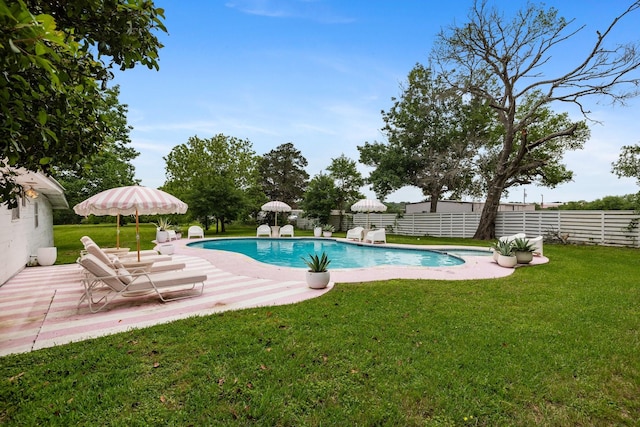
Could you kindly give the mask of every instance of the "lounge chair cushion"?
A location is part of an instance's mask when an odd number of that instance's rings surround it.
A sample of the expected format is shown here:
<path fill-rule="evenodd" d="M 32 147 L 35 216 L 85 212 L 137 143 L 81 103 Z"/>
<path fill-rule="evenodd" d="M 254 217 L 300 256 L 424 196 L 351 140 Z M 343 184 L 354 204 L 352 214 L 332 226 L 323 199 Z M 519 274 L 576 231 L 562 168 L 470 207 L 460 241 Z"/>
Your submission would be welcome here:
<path fill-rule="evenodd" d="M 202 282 L 206 281 L 208 275 L 194 272 L 176 271 L 156 273 L 149 275 L 138 276 L 134 282 L 127 287 L 127 291 L 132 291 L 152 289 L 154 284 L 156 288 L 164 288 L 174 286 L 185 285 Z"/>
<path fill-rule="evenodd" d="M 118 274 L 120 280 L 126 285 L 130 284 L 132 282 L 133 278 L 130 273 L 126 268 L 122 267 L 117 269 L 117 276 Z"/>
<path fill-rule="evenodd" d="M 97 257 L 89 253 L 88 255 L 80 259 L 80 264 L 95 277 L 99 277 L 104 283 L 116 291 L 120 291 L 124 289 L 125 285 L 110 266 L 106 264 Z"/>

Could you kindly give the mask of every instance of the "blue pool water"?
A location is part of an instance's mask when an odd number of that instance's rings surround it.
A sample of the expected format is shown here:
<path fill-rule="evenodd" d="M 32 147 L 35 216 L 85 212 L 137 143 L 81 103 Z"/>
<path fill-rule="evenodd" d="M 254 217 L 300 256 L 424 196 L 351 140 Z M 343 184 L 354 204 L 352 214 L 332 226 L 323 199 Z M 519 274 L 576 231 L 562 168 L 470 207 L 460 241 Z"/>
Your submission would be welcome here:
<path fill-rule="evenodd" d="M 286 267 L 307 268 L 301 257 L 307 258 L 309 254 L 320 254 L 325 251 L 331 261 L 330 268 L 357 268 L 387 265 L 404 266 L 452 266 L 464 264 L 462 259 L 436 251 L 416 249 L 403 249 L 384 246 L 371 246 L 346 243 L 323 239 L 295 239 L 243 238 L 241 239 L 220 239 L 201 241 L 188 244 L 192 247 L 229 251 L 243 254 L 263 263 Z"/>

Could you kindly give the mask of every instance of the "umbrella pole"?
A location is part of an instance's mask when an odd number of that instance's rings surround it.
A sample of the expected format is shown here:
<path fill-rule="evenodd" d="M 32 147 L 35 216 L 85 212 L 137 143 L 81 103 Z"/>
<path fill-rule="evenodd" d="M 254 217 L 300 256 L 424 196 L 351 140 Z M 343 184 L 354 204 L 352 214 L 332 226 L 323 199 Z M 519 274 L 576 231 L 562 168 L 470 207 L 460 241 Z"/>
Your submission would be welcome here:
<path fill-rule="evenodd" d="M 120 215 L 118 213 L 117 215 L 117 225 L 116 242 L 116 248 L 119 249 L 120 247 L 120 234 L 119 219 Z"/>
<path fill-rule="evenodd" d="M 139 263 L 140 261 L 140 244 L 139 225 L 139 220 L 138 211 L 136 207 L 136 234 L 137 254 L 137 259 Z"/>
<path fill-rule="evenodd" d="M 277 228 L 277 219 L 278 213 L 276 210 L 275 215 L 275 225 Z"/>

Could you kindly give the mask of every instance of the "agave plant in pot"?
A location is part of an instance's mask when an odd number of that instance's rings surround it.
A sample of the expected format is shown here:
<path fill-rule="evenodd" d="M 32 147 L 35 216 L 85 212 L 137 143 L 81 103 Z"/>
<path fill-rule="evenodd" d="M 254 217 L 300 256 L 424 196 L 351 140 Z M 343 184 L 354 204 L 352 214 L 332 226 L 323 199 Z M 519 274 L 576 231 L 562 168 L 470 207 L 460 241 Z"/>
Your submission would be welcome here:
<path fill-rule="evenodd" d="M 533 258 L 534 245 L 526 238 L 517 238 L 513 240 L 512 245 L 513 250 L 517 259 L 517 264 L 527 264 L 531 262 Z"/>
<path fill-rule="evenodd" d="M 333 225 L 329 224 L 325 224 L 323 227 L 323 237 L 331 237 L 333 232 L 335 231 L 335 227 Z"/>
<path fill-rule="evenodd" d="M 497 262 L 500 266 L 512 268 L 516 266 L 517 262 L 517 259 L 514 253 L 512 243 L 508 241 L 499 241 L 495 247 L 496 252 L 498 253 Z"/>
<path fill-rule="evenodd" d="M 156 224 L 157 230 L 156 235 L 156 239 L 157 243 L 163 243 L 169 240 L 168 232 L 172 227 L 169 220 L 166 218 L 159 218 Z"/>
<path fill-rule="evenodd" d="M 306 274 L 306 280 L 309 287 L 315 289 L 320 289 L 324 288 L 328 285 L 330 278 L 330 274 L 328 270 L 328 266 L 331 262 L 324 251 L 320 256 L 317 254 L 309 254 L 307 258 L 302 258 L 305 263 L 309 268 Z"/>

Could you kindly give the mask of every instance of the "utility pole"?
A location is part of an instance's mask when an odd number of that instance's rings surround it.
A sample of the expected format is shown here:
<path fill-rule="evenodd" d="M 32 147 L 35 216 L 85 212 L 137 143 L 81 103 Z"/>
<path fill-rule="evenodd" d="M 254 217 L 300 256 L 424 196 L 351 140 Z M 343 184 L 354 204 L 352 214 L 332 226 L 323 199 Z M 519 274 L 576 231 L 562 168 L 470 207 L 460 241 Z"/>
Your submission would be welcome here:
<path fill-rule="evenodd" d="M 526 188 L 523 188 L 523 204 L 526 204 L 526 198 L 527 194 L 526 192 Z"/>

